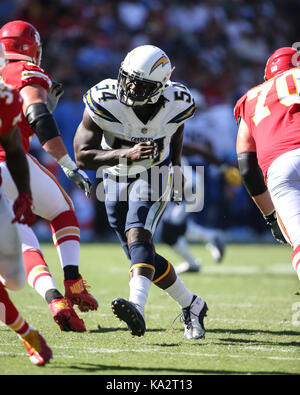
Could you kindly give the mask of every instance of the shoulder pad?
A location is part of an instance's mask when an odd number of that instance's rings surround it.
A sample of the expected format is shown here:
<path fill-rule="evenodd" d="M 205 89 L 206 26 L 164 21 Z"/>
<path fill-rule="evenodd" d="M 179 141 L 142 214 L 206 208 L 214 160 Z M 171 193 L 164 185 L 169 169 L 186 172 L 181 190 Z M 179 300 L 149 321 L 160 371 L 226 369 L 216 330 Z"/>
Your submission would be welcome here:
<path fill-rule="evenodd" d="M 107 121 L 121 123 L 111 112 L 111 103 L 115 103 L 117 99 L 116 94 L 116 90 L 117 80 L 107 79 L 102 81 L 87 91 L 83 98 L 88 110 L 92 117 L 101 118 Z"/>
<path fill-rule="evenodd" d="M 247 98 L 247 93 L 246 93 L 238 100 L 234 108 L 234 116 L 236 121 L 238 122 L 239 118 L 243 117 L 243 107 L 245 102 Z"/>
<path fill-rule="evenodd" d="M 173 109 L 171 118 L 167 123 L 175 123 L 180 124 L 193 116 L 195 112 L 196 108 L 194 100 L 191 93 L 188 88 L 184 85 L 180 83 L 174 82 L 170 82 L 165 90 L 163 94 L 172 104 Z"/>
<path fill-rule="evenodd" d="M 52 81 L 50 77 L 43 69 L 36 65 L 32 63 L 28 62 L 23 62 L 22 61 L 23 65 L 21 73 L 21 80 L 24 86 L 28 84 L 36 84 L 41 85 L 47 89 L 47 90 L 51 87 L 52 83 Z"/>

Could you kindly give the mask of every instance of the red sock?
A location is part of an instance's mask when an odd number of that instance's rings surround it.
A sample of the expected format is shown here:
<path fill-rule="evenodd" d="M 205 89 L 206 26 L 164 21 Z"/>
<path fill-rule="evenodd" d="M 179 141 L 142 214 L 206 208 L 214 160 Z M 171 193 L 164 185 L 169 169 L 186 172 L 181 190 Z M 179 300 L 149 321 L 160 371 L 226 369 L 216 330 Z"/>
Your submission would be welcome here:
<path fill-rule="evenodd" d="M 45 299 L 47 291 L 57 289 L 54 280 L 44 259 L 40 251 L 36 250 L 28 250 L 23 252 L 23 259 L 27 277 L 26 279 L 28 284 L 34 289 Z"/>
<path fill-rule="evenodd" d="M 0 283 L 0 320 L 3 322 L 18 334 L 22 336 L 26 335 L 29 331 L 30 327 L 28 323 L 24 320 L 10 299 L 9 296 L 2 283 Z"/>
<path fill-rule="evenodd" d="M 51 277 L 49 269 L 41 253 L 37 250 L 27 250 L 23 252 L 23 259 L 26 272 L 26 279 L 29 285 L 33 288 L 35 288 L 35 285 L 38 279 L 44 276 Z"/>
<path fill-rule="evenodd" d="M 70 210 L 62 213 L 53 220 L 50 225 L 52 232 L 53 242 L 57 249 L 61 263 L 63 268 L 69 265 L 78 266 L 79 264 L 80 236 L 80 231 L 78 221 L 74 211 Z"/>
<path fill-rule="evenodd" d="M 80 233 L 79 224 L 76 216 L 74 210 L 70 210 L 62 213 L 55 218 L 50 224 L 51 229 L 52 231 L 53 241 L 56 247 L 69 240 L 74 240 L 80 242 Z"/>

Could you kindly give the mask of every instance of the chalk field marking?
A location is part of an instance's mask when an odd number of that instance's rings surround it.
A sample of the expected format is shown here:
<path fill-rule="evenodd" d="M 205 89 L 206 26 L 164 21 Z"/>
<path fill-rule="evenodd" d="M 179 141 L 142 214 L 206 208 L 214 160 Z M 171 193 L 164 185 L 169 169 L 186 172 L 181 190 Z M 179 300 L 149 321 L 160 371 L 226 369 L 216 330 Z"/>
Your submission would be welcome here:
<path fill-rule="evenodd" d="M 201 353 L 179 352 L 166 352 L 156 348 L 154 349 L 116 349 L 98 348 L 86 347 L 82 348 L 66 346 L 51 346 L 52 349 L 63 350 L 78 350 L 83 351 L 87 354 L 114 354 L 127 352 L 129 351 L 133 353 L 155 353 L 171 355 L 184 355 L 197 357 L 204 358 L 202 357 L 211 358 L 220 358 L 220 354 L 212 353 Z M 222 358 L 241 359 L 266 359 L 284 361 L 300 361 L 300 357 L 292 357 L 270 356 L 256 356 L 248 355 L 232 354 L 228 354 Z M 289 352 L 299 352 L 295 350 L 291 350 L 283 349 L 277 350 L 273 348 L 257 347 L 241 347 L 241 349 L 250 349 L 264 351 Z M 23 356 L 28 354 L 25 353 L 17 353 L 2 351 L 0 351 L 0 355 Z M 71 356 L 65 353 L 64 354 L 54 353 L 54 358 L 63 358 L 74 359 L 74 356 Z M 8 346 L 9 344 L 0 343 L 0 346 L 4 345 Z"/>

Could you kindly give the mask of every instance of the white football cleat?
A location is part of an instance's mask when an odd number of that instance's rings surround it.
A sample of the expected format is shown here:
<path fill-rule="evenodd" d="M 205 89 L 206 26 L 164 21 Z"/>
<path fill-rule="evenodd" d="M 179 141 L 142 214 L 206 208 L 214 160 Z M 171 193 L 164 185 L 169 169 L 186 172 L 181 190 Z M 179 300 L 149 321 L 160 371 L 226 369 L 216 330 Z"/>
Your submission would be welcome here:
<path fill-rule="evenodd" d="M 182 309 L 182 313 L 184 324 L 185 329 L 184 334 L 185 339 L 200 339 L 205 337 L 206 331 L 204 325 L 204 319 L 208 310 L 206 302 L 199 297 L 194 295 L 192 302 L 188 307 Z"/>
<path fill-rule="evenodd" d="M 220 263 L 222 260 L 224 256 L 225 250 L 225 244 L 221 236 L 215 236 L 210 242 L 206 244 L 207 249 L 209 250 L 213 258 L 216 263 Z"/>
<path fill-rule="evenodd" d="M 194 264 L 191 264 L 187 262 L 183 262 L 179 264 L 175 267 L 176 274 L 180 274 L 188 272 L 192 272 L 197 273 L 195 272 L 200 272 L 202 267 L 202 264 L 200 260 L 195 260 Z"/>

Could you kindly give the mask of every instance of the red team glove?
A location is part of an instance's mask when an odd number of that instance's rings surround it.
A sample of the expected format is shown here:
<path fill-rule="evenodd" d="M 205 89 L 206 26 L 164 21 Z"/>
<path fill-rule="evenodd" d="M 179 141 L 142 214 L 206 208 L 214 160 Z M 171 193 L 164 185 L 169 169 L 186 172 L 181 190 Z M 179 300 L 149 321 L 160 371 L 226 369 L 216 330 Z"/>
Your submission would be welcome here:
<path fill-rule="evenodd" d="M 31 226 L 35 223 L 36 219 L 35 215 L 32 211 L 32 198 L 31 194 L 22 192 L 15 201 L 13 206 L 13 210 L 16 217 L 12 220 L 12 224 L 17 222 L 21 224 L 25 224 L 29 226 Z"/>

